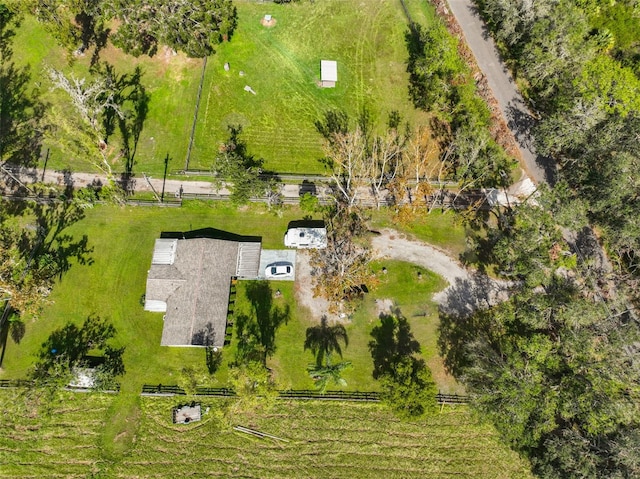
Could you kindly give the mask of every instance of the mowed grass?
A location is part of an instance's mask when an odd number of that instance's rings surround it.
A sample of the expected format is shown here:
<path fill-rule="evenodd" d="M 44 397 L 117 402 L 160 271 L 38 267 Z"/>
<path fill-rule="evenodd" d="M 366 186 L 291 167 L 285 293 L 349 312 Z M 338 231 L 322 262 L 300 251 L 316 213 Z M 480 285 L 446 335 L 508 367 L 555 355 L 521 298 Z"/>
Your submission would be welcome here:
<path fill-rule="evenodd" d="M 278 401 L 271 410 L 227 413 L 228 401 L 199 397 L 203 407 L 203 421 L 184 426 L 171 424 L 171 410 L 186 398 L 140 398 L 140 415 L 136 419 L 136 437 L 127 453 L 114 457 L 104 457 L 101 446 L 103 426 L 108 417 L 107 408 L 117 397 L 95 394 L 58 393 L 55 398 L 33 405 L 31 401 L 25 401 L 20 390 L 0 390 L 0 404 L 5 414 L 0 426 L 0 478 L 48 477 L 155 478 L 161 477 L 280 478 L 306 477 L 325 478 L 441 478 L 450 477 L 500 479 L 533 478 L 525 462 L 500 442 L 494 429 L 477 422 L 465 407 L 445 407 L 442 412 L 416 422 L 400 422 L 381 405 L 324 401 Z M 261 440 L 232 431 L 236 423 L 274 435 L 287 441 Z"/>
<path fill-rule="evenodd" d="M 366 106 L 378 125 L 384 125 L 389 111 L 398 110 L 404 119 L 414 125 L 427 121 L 425 115 L 415 110 L 408 97 L 407 53 L 404 40 L 407 24 L 400 3 L 383 0 L 332 0 L 281 5 L 243 0 L 237 0 L 238 27 L 230 41 L 219 46 L 216 54 L 208 59 L 189 168 L 209 169 L 227 134 L 227 124 L 241 124 L 251 153 L 266 160 L 265 168 L 280 172 L 321 173 L 322 140 L 313 124 L 328 110 L 343 109 L 353 118 Z M 115 66 L 119 73 L 130 73 L 139 66 L 143 73 L 142 82 L 151 96 L 148 115 L 137 145 L 134 172 L 158 175 L 163 172 L 165 155 L 170 157 L 170 171 L 184 168 L 203 62 L 162 48 L 153 58 L 129 56 L 110 46 L 101 52 L 101 59 Z M 50 92 L 44 68 L 51 65 L 79 77 L 88 76 L 90 54 L 76 60 L 72 67 L 67 65 L 64 53 L 32 18 L 26 17 L 17 33 L 15 44 L 15 59 L 18 64 L 30 65 L 34 86 L 39 86 L 45 100 L 58 108 L 67 108 L 65 95 Z M 86 159 L 52 148 L 48 167 L 91 171 L 91 165 Z M 336 88 L 318 88 L 321 59 L 338 61 L 338 80 Z M 421 0 L 406 0 L 424 13 L 422 20 L 427 26 L 434 16 L 431 7 L 423 7 Z M 264 27 L 259 21 L 269 13 L 277 21 L 272 28 Z M 115 172 L 124 169 L 120 161 L 113 165 Z M 254 89 L 256 96 L 244 90 L 246 85 Z M 226 62 L 231 66 L 228 72 L 223 68 Z"/>
<path fill-rule="evenodd" d="M 280 246 L 289 221 L 300 218 L 299 212 L 291 207 L 280 217 L 275 216 L 260 205 L 252 205 L 239 210 L 226 203 L 186 202 L 182 208 L 124 207 L 125 208 L 101 206 L 88 211 L 86 218 L 69 228 L 68 233 L 77 236 L 86 234 L 93 251 L 90 256 L 94 261 L 89 265 L 74 265 L 54 289 L 39 319 L 26 323 L 26 334 L 19 345 L 9 342 L 0 377 L 24 377 L 33 363 L 41 345 L 53 330 L 61 327 L 68 321 L 79 324 L 91 313 L 111 320 L 118 332 L 114 344 L 127 347 L 124 356 L 126 374 L 122 380 L 123 392 L 139 393 L 142 384 L 177 384 L 180 380 L 180 372 L 185 365 L 191 365 L 200 371 L 205 372 L 205 351 L 201 348 L 172 348 L 159 346 L 163 325 L 162 314 L 143 311 L 142 297 L 145 292 L 147 271 L 150 265 L 155 239 L 164 231 L 184 231 L 207 227 L 211 227 L 239 234 L 263 236 L 263 247 L 276 248 Z"/>
<path fill-rule="evenodd" d="M 437 349 L 437 329 L 438 323 L 437 306 L 431 300 L 432 295 L 446 285 L 441 278 L 427 270 L 405 263 L 394 261 L 384 261 L 370 264 L 379 279 L 379 285 L 366 294 L 354 316 L 343 323 L 348 337 L 348 346 L 342 348 L 343 359 L 353 364 L 342 374 L 347 383 L 346 388 L 333 384 L 328 389 L 341 389 L 363 391 L 379 391 L 379 384 L 373 377 L 373 362 L 369 347 L 372 329 L 380 324 L 377 300 L 389 300 L 409 321 L 415 338 L 421 345 L 421 354 L 432 370 L 439 389 L 446 393 L 463 392 L 462 387 L 446 373 Z M 303 350 L 307 328 L 316 326 L 318 322 L 308 311 L 296 304 L 293 284 L 289 282 L 272 283 L 272 290 L 280 289 L 281 297 L 273 300 L 274 306 L 283 309 L 288 305 L 290 312 L 288 319 L 276 329 L 276 351 L 268 360 L 268 366 L 273 372 L 280 389 L 313 389 L 314 385 L 307 373 L 306 367 L 314 362 L 312 352 Z M 251 306 L 244 293 L 247 283 L 240 281 L 236 303 L 236 314 L 246 314 L 251 311 Z M 225 351 L 225 357 L 233 361 L 235 338 L 230 348 Z M 387 268 L 387 274 L 381 274 L 382 266 Z M 419 271 L 423 278 L 417 279 Z"/>
<path fill-rule="evenodd" d="M 145 312 L 142 303 L 154 243 L 162 231 L 184 231 L 206 227 L 212 227 L 238 234 L 261 235 L 266 249 L 282 249 L 282 237 L 289 221 L 301 218 L 301 211 L 287 206 L 281 218 L 270 213 L 261 205 L 253 204 L 239 209 L 226 203 L 185 202 L 184 208 L 124 207 L 100 206 L 88 211 L 84 219 L 70 228 L 68 232 L 78 237 L 86 233 L 91 249 L 91 264 L 73 266 L 56 285 L 39 319 L 27 322 L 25 335 L 19 345 L 9 339 L 0 378 L 21 378 L 27 375 L 43 343 L 52 332 L 70 321 L 79 324 L 89 315 L 96 314 L 112 321 L 118 332 L 114 344 L 126 347 L 124 358 L 127 373 L 122 379 L 123 393 L 137 394 L 143 384 L 180 384 L 183 379 L 181 372 L 186 365 L 194 368 L 204 384 L 222 386 L 227 385 L 229 363 L 236 361 L 237 335 L 233 334 L 231 345 L 224 348 L 222 367 L 212 377 L 206 372 L 205 352 L 200 348 L 173 348 L 160 346 L 163 323 L 162 314 Z M 436 347 L 438 318 L 436 305 L 431 302 L 431 296 L 445 286 L 442 280 L 429 271 L 406 263 L 387 261 L 372 263 L 380 284 L 366 295 L 357 313 L 345 324 L 350 344 L 344 351 L 344 358 L 354 364 L 345 374 L 348 389 L 366 391 L 379 389 L 372 376 L 373 364 L 369 349 L 372 329 L 379 323 L 376 299 L 390 300 L 409 320 L 414 334 L 422 348 L 422 355 L 432 369 L 439 388 L 444 392 L 461 392 L 460 386 L 445 372 Z M 275 307 L 289 309 L 289 318 L 275 330 L 275 354 L 269 358 L 269 367 L 274 371 L 280 388 L 304 389 L 314 387 L 305 369 L 314 359 L 303 347 L 306 329 L 317 324 L 305 309 L 298 306 L 293 282 L 270 282 L 271 290 L 281 289 L 281 296 L 272 300 Z M 249 282 L 239 281 L 235 313 L 251 313 L 251 307 L 244 293 Z M 445 237 L 447 228 L 454 229 L 449 215 L 431 215 L 433 230 Z M 123 408 L 135 409 L 134 404 L 123 404 Z M 383 266 L 387 268 L 387 274 L 380 273 Z"/>
<path fill-rule="evenodd" d="M 251 152 L 266 159 L 266 167 L 281 172 L 321 172 L 321 137 L 313 125 L 327 110 L 342 109 L 353 118 L 365 107 L 370 109 L 378 123 L 385 124 L 387 114 L 394 109 L 400 111 L 404 119 L 414 124 L 425 118 L 413 108 L 408 97 L 407 53 L 403 38 L 408 25 L 399 3 L 382 0 L 341 0 L 335 1 L 302 2 L 285 5 L 263 4 L 243 1 L 237 2 L 239 20 L 238 29 L 231 42 L 221 45 L 216 55 L 209 59 L 198 124 L 192 166 L 198 168 L 207 168 L 225 136 L 226 124 L 241 124 Z M 322 59 L 338 61 L 338 81 L 335 88 L 319 88 L 320 63 Z M 259 23 L 266 13 L 277 21 L 273 27 L 268 28 Z M 249 85 L 257 95 L 244 90 Z M 229 63 L 230 71 L 224 71 L 224 63 Z"/>

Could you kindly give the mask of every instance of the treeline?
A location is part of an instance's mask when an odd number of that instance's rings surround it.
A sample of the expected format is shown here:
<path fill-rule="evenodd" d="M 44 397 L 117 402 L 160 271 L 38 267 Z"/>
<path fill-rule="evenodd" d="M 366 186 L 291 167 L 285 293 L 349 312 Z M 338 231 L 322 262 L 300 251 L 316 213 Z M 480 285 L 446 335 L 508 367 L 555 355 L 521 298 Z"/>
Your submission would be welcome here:
<path fill-rule="evenodd" d="M 486 285 L 458 283 L 449 294 L 451 304 L 444 306 L 440 316 L 439 344 L 448 369 L 465 384 L 475 408 L 492 421 L 508 443 L 531 460 L 534 471 L 542 478 L 636 478 L 640 473 L 640 431 L 638 427 L 640 370 L 638 358 L 640 331 L 637 320 L 626 307 L 623 296 L 598 284 L 599 276 L 589 261 L 579 260 L 563 237 L 572 235 L 560 228 L 550 212 L 558 197 L 553 191 L 546 191 L 538 200 L 539 204 L 525 204 L 493 211 L 494 218 L 484 218 L 484 226 L 472 239 L 474 260 L 480 268 L 491 268 L 500 277 L 507 280 L 508 297 L 499 302 L 494 298 L 486 298 L 493 305 L 469 314 L 456 305 L 461 299 L 486 295 Z"/>
<path fill-rule="evenodd" d="M 624 281 L 637 300 L 640 259 L 640 202 L 637 194 L 640 159 L 640 80 L 636 74 L 639 62 L 628 59 L 621 63 L 612 45 L 616 40 L 612 32 L 596 27 L 599 16 L 592 14 L 595 7 L 605 9 L 605 2 L 574 0 L 530 2 L 520 1 L 484 0 L 479 6 L 502 50 L 509 60 L 532 106 L 541 116 L 534 133 L 540 153 L 556 158 L 561 169 L 560 180 L 568 185 L 561 208 L 574 213 L 574 225 L 592 223 L 603 232 L 611 257 L 618 266 L 619 279 Z"/>
<path fill-rule="evenodd" d="M 476 90 L 476 82 L 470 69 L 461 58 L 458 47 L 458 40 L 449 34 L 444 23 L 436 18 L 427 28 L 413 22 L 405 37 L 408 53 L 407 70 L 410 76 L 409 94 L 415 107 L 433 114 L 431 128 L 440 141 L 442 161 L 446 164 L 449 178 L 460 182 L 462 187 L 505 187 L 511 172 L 517 164 L 504 150 L 492 135 L 491 112 Z"/>
<path fill-rule="evenodd" d="M 7 7 L 34 15 L 63 47 L 67 48 L 71 59 L 73 54 L 83 54 L 89 47 L 94 49 L 92 53 L 95 59 L 109 41 L 125 52 L 134 56 L 145 55 L 153 56 L 163 44 L 175 50 L 183 52 L 191 57 L 201 58 L 213 54 L 216 45 L 229 39 L 237 25 L 237 11 L 231 0 L 195 0 L 189 1 L 173 0 L 6 0 Z"/>
<path fill-rule="evenodd" d="M 622 63 L 609 43 L 605 45 L 583 3 L 567 0 L 538 2 L 485 0 L 479 6 L 540 121 L 533 130 L 539 152 L 556 158 L 560 168 L 553 189 L 541 188 L 540 196 L 524 204 L 466 216 L 472 231 L 471 247 L 466 259 L 508 281 L 509 295 L 500 302 L 490 297 L 488 308 L 462 315 L 454 302 L 485 293 L 472 284 L 457 284 L 450 295 L 452 303 L 441 312 L 440 346 L 449 369 L 464 382 L 478 411 L 491 419 L 507 442 L 530 459 L 535 472 L 543 478 L 640 478 L 640 360 L 640 329 L 635 306 L 638 302 L 639 205 L 637 195 L 640 122 L 640 83 L 629 63 Z M 590 225 L 594 225 L 614 264 L 609 268 Z"/>

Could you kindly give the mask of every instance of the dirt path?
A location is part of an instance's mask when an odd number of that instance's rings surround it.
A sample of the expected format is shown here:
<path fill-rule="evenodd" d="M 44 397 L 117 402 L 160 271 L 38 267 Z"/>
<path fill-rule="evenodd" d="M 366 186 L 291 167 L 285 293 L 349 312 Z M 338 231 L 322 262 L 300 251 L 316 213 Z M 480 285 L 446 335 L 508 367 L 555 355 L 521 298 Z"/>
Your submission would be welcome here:
<path fill-rule="evenodd" d="M 372 241 L 375 256 L 379 258 L 388 258 L 411 263 L 428 269 L 443 277 L 450 284 L 447 288 L 435 294 L 433 298 L 445 311 L 461 313 L 471 312 L 479 307 L 493 304 L 507 298 L 509 283 L 492 279 L 487 276 L 465 268 L 460 262 L 452 258 L 449 254 L 426 243 L 409 239 L 403 234 L 391 229 L 383 229 Z"/>
<path fill-rule="evenodd" d="M 433 299 L 445 311 L 463 314 L 507 299 L 509 283 L 489 278 L 485 275 L 466 268 L 449 254 L 424 242 L 409 239 L 403 234 L 391 229 L 383 229 L 372 241 L 374 256 L 381 259 L 386 258 L 407 262 L 426 268 L 441 276 L 449 283 L 448 287 L 434 295 Z M 314 297 L 308 251 L 298 250 L 296 257 L 296 296 L 300 305 L 309 309 L 312 318 L 318 320 L 325 314 L 333 321 L 340 321 L 337 316 L 328 314 L 329 302 L 320 297 Z"/>

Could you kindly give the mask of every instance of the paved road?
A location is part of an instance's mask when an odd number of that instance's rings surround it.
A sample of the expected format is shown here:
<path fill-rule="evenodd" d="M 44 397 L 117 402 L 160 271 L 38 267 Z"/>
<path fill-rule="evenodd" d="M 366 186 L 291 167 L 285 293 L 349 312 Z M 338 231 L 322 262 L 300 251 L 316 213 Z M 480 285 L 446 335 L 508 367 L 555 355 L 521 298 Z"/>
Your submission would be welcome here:
<path fill-rule="evenodd" d="M 527 173 L 536 183 L 545 182 L 553 182 L 555 175 L 555 165 L 552 159 L 541 157 L 536 154 L 531 135 L 529 130 L 535 121 L 530 114 L 522 97 L 517 89 L 512 76 L 500 58 L 496 46 L 485 27 L 472 0 L 448 0 L 450 11 L 454 15 L 464 34 L 467 43 L 473 54 L 480 69 L 486 77 L 489 85 L 499 105 L 501 111 L 519 146 Z"/>

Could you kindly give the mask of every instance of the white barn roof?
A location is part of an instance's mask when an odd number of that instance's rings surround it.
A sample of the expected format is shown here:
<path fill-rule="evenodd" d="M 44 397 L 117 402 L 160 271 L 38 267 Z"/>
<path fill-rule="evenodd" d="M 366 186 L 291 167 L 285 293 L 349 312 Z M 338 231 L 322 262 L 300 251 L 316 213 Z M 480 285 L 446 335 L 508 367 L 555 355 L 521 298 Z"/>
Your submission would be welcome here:
<path fill-rule="evenodd" d="M 321 60 L 321 81 L 333 82 L 337 82 L 338 78 L 337 73 L 337 61 L 325 60 Z"/>

